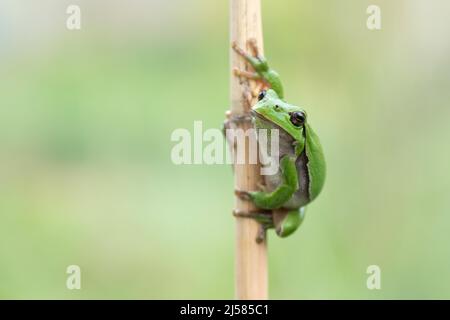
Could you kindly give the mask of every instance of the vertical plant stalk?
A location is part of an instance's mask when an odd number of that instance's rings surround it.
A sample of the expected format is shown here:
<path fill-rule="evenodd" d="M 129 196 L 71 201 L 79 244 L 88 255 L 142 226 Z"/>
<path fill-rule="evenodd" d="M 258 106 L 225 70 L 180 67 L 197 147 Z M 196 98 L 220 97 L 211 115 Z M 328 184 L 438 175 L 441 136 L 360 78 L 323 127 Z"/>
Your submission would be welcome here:
<path fill-rule="evenodd" d="M 239 299 L 268 299 L 268 291 L 267 245 L 266 240 L 258 244 L 255 240 L 259 231 L 259 223 L 252 219 L 236 217 L 235 296 Z M 261 9 L 261 0 L 230 0 L 230 33 L 231 43 L 235 42 L 240 47 L 250 50 L 246 43 L 250 39 L 255 39 L 259 50 L 263 55 L 263 43 Z M 256 84 L 252 81 L 240 79 L 233 74 L 234 67 L 243 70 L 249 67 L 243 59 L 230 49 L 231 69 L 231 79 L 230 83 L 231 95 L 231 117 L 235 116 L 250 115 L 248 104 L 243 97 L 246 89 L 253 89 Z M 260 180 L 260 164 L 235 164 L 234 175 L 236 189 L 251 191 L 257 190 L 257 185 Z M 235 209 L 245 212 L 256 209 L 250 202 L 236 198 Z M 245 130 L 251 128 L 251 123 L 247 122 L 237 123 L 237 127 Z M 248 159 L 250 142 L 246 140 L 246 159 Z M 255 136 L 248 139 L 256 139 Z"/>

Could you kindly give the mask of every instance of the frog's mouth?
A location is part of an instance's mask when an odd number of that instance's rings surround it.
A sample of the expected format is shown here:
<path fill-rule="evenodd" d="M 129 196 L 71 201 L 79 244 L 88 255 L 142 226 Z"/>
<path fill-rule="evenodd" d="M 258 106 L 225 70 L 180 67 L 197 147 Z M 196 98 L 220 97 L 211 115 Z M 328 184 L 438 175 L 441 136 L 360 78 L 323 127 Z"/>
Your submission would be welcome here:
<path fill-rule="evenodd" d="M 270 123 L 271 123 L 277 126 L 274 122 L 271 121 L 261 114 L 252 109 L 250 111 L 251 115 L 255 118 L 257 118 L 265 122 Z"/>
<path fill-rule="evenodd" d="M 251 110 L 251 114 L 254 118 L 258 118 L 260 122 L 262 122 L 263 123 L 265 128 L 270 129 L 277 129 L 281 133 L 288 135 L 288 132 L 280 126 L 274 122 L 269 120 L 261 114 L 252 109 Z"/>
<path fill-rule="evenodd" d="M 257 120 L 260 124 L 260 129 L 274 129 L 278 130 L 280 137 L 280 139 L 284 139 L 286 141 L 294 141 L 295 139 L 293 135 L 287 130 L 283 128 L 275 122 L 271 121 L 263 115 L 259 113 L 252 109 L 251 109 L 250 113 L 254 119 L 255 120 Z M 303 129 L 301 134 L 304 138 L 306 135 L 306 127 L 305 123 L 302 127 L 302 129 Z"/>

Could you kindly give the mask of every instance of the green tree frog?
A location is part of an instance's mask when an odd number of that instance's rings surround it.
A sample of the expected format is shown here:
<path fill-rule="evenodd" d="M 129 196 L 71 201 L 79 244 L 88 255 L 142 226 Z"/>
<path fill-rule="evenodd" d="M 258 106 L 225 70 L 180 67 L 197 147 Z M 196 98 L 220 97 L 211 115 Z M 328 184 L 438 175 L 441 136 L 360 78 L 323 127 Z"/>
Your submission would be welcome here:
<path fill-rule="evenodd" d="M 323 187 L 326 173 L 326 166 L 322 147 L 318 137 L 313 130 L 310 124 L 305 110 L 297 106 L 287 103 L 284 99 L 283 88 L 278 74 L 268 66 L 266 59 L 258 53 L 256 45 L 253 39 L 249 44 L 253 51 L 253 55 L 245 52 L 234 43 L 232 48 L 251 65 L 255 73 L 235 69 L 235 75 L 258 81 L 267 89 L 259 93 L 258 102 L 250 109 L 255 130 L 266 129 L 270 137 L 270 130 L 278 129 L 279 139 L 279 168 L 276 174 L 263 176 L 265 184 L 261 186 L 261 191 L 249 191 L 235 190 L 236 195 L 245 200 L 252 201 L 258 209 L 256 212 L 234 212 L 235 216 L 253 218 L 260 222 L 262 227 L 257 241 L 263 241 L 267 229 L 274 228 L 278 236 L 286 237 L 292 234 L 301 224 L 305 216 L 305 207 L 318 196 Z"/>

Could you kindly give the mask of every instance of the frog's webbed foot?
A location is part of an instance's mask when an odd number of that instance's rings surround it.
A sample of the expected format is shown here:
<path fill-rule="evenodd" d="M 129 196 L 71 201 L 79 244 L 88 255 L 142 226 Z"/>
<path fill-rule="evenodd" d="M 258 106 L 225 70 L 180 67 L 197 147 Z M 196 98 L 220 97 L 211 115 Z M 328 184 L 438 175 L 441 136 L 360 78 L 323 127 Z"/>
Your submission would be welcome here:
<path fill-rule="evenodd" d="M 244 78 L 250 80 L 256 81 L 256 85 L 252 90 L 248 89 L 252 95 L 252 99 L 258 96 L 261 91 L 267 89 L 268 87 L 264 81 L 264 79 L 256 72 L 250 72 L 245 70 L 241 70 L 237 68 L 234 68 L 233 71 L 234 75 L 240 78 Z"/>
<path fill-rule="evenodd" d="M 265 58 L 261 56 L 258 48 L 256 39 L 252 38 L 247 41 L 247 45 L 251 48 L 252 54 L 248 53 L 238 46 L 236 42 L 233 42 L 232 45 L 233 50 L 239 55 L 246 59 L 247 60 L 251 63 L 253 62 L 252 59 L 255 59 L 260 61 L 261 63 L 264 59 Z"/>
<path fill-rule="evenodd" d="M 240 199 L 246 201 L 250 201 L 252 200 L 250 192 L 242 190 L 235 189 L 234 194 Z"/>
<path fill-rule="evenodd" d="M 239 55 L 245 58 L 248 58 L 249 56 L 250 55 L 246 52 L 240 47 L 238 45 L 236 42 L 233 42 L 232 45 L 232 49 Z"/>
<path fill-rule="evenodd" d="M 239 68 L 235 68 L 234 67 L 233 72 L 235 76 L 244 78 L 252 80 L 258 80 L 261 78 L 259 74 L 255 72 L 251 72 L 243 70 L 237 69 Z"/>
<path fill-rule="evenodd" d="M 266 231 L 269 229 L 274 227 L 273 217 L 271 211 L 266 211 L 259 209 L 253 211 L 249 211 L 233 210 L 233 214 L 235 217 L 255 219 L 260 224 L 257 236 L 255 240 L 259 243 L 263 242 L 266 238 Z"/>
<path fill-rule="evenodd" d="M 254 98 L 258 97 L 259 93 L 264 90 L 266 90 L 270 87 L 265 83 L 265 81 L 258 73 L 254 72 L 250 72 L 242 70 L 235 68 L 234 70 L 234 74 L 238 77 L 256 81 L 256 85 L 251 89 L 249 89 L 245 90 L 250 92 L 251 98 L 245 97 L 249 104 L 251 105 L 252 102 Z M 243 95 L 247 95 L 246 91 Z"/>
<path fill-rule="evenodd" d="M 279 75 L 273 70 L 269 68 L 267 61 L 258 48 L 257 43 L 255 39 L 251 39 L 246 43 L 252 53 L 247 52 L 238 46 L 236 42 L 232 42 L 232 47 L 235 52 L 246 60 L 248 64 L 250 64 L 254 71 L 252 72 L 237 70 L 234 71 L 235 75 L 256 81 L 260 87 L 257 89 L 258 93 L 262 89 L 267 89 L 272 88 L 278 95 L 282 100 L 283 96 L 283 89 Z"/>
<path fill-rule="evenodd" d="M 236 209 L 232 212 L 235 217 L 248 218 L 254 219 L 261 223 L 272 224 L 273 224 L 273 220 L 272 213 L 271 211 L 262 209 L 258 209 L 246 211 Z"/>
<path fill-rule="evenodd" d="M 262 224 L 260 224 L 258 234 L 255 240 L 257 243 L 261 243 L 265 241 L 266 239 L 266 232 L 268 228 L 266 225 Z"/>
<path fill-rule="evenodd" d="M 235 68 L 233 71 L 236 76 L 247 79 L 256 81 L 259 85 L 253 91 L 252 93 L 255 98 L 261 90 L 269 88 L 268 84 L 264 78 L 261 72 L 267 69 L 267 64 L 264 57 L 260 55 L 258 47 L 255 39 L 250 39 L 247 43 L 252 52 L 253 50 L 252 54 L 246 52 L 235 43 L 237 42 L 233 42 L 232 47 L 235 52 L 242 57 L 251 65 L 254 70 L 253 72 L 242 70 Z"/>
<path fill-rule="evenodd" d="M 255 38 L 252 38 L 247 41 L 247 42 L 253 52 L 255 57 L 259 57 L 260 56 L 259 49 L 257 45 L 257 42 Z"/>

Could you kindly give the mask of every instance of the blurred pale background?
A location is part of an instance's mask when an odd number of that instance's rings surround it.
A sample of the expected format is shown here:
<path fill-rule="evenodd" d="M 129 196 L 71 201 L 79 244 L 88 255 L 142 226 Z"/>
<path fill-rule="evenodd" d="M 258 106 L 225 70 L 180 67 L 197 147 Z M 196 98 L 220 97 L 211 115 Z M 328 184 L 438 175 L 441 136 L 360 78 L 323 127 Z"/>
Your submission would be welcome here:
<path fill-rule="evenodd" d="M 53 1 L 0 0 L 0 298 L 233 298 L 234 259 L 233 186 L 231 168 L 225 165 L 174 166 L 170 159 L 170 133 L 177 128 L 192 129 L 194 120 L 203 120 L 205 128 L 221 126 L 229 98 L 228 33 L 228 2 L 203 0 Z M 328 162 L 328 178 L 322 195 L 309 207 L 305 223 L 293 237 L 282 240 L 270 235 L 270 296 L 275 299 L 346 298 L 450 298 L 450 89 L 450 3 L 445 0 L 358 1 L 263 0 L 265 45 L 270 64 L 282 74 L 288 100 L 306 107 L 311 121 L 322 140 Z M 382 31 L 369 31 L 366 27 L 366 7 L 372 3 L 382 7 Z M 82 269 L 82 290 L 66 290 L 66 266 L 76 264 Z M 67 5 L 79 4 L 82 11 L 82 30 L 66 30 Z M 375 264 L 382 268 L 382 289 L 371 291 L 366 288 L 366 267 Z"/>

